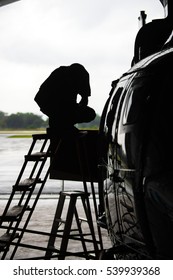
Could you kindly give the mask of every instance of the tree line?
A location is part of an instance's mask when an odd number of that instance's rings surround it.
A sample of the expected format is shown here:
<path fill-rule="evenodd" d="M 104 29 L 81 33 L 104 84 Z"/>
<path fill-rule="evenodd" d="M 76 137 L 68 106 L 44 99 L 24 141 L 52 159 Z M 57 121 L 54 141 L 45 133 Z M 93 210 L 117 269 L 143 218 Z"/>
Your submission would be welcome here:
<path fill-rule="evenodd" d="M 2 112 L 4 111 L 0 111 L 0 129 L 35 129 L 44 128 L 48 127 L 48 117 L 45 121 L 42 117 L 42 116 L 32 113 L 20 113 L 22 112 L 15 113 L 8 115 L 9 114 Z M 95 120 L 90 123 L 80 124 L 77 126 L 80 128 L 98 128 L 99 126 L 100 121 L 100 117 L 98 114 L 95 119 Z"/>
<path fill-rule="evenodd" d="M 9 115 L 1 111 L 0 112 L 0 129 L 32 129 L 43 128 L 47 127 L 48 123 L 48 120 L 42 120 L 44 119 L 40 116 L 32 113 L 19 113 L 21 112 L 11 114 Z"/>

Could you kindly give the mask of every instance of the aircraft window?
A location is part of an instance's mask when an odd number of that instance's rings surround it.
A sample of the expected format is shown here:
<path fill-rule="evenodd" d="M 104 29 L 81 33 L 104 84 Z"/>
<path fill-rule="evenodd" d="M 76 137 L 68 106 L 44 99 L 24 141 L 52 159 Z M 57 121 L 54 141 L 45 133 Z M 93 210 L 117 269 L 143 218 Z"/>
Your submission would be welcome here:
<path fill-rule="evenodd" d="M 112 134 L 111 133 L 112 128 L 116 113 L 118 102 L 123 89 L 123 87 L 119 87 L 114 94 L 111 104 L 111 106 L 107 116 L 107 122 L 106 122 L 108 129 L 108 134 Z"/>
<path fill-rule="evenodd" d="M 142 85 L 135 85 L 130 88 L 129 92 L 125 101 L 125 105 L 123 119 L 123 125 L 127 124 L 131 124 L 135 123 L 138 119 L 141 113 L 141 112 L 146 95 L 146 90 L 143 89 L 145 88 L 140 86 Z"/>

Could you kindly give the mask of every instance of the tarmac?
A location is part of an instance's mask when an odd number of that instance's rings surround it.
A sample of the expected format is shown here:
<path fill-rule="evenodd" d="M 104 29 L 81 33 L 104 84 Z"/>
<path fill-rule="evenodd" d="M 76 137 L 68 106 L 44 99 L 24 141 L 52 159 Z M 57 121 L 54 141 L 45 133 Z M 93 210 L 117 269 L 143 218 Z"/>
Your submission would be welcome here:
<path fill-rule="evenodd" d="M 35 209 L 28 225 L 27 229 L 37 231 L 38 233 L 25 232 L 23 237 L 20 243 L 39 247 L 44 248 L 43 250 L 39 250 L 31 248 L 27 248 L 22 246 L 19 246 L 12 260 L 41 259 L 45 258 L 45 247 L 47 248 L 49 237 L 48 235 L 40 234 L 42 232 L 50 233 L 53 221 L 58 200 L 58 197 L 54 196 L 52 198 L 44 196 L 44 198 L 40 198 Z M 68 244 L 67 250 L 71 254 L 65 258 L 69 260 L 80 259 L 87 259 L 80 256 L 79 252 L 83 252 L 82 244 L 80 240 L 73 240 L 69 239 Z M 112 246 L 106 229 L 101 229 L 101 237 L 103 245 L 103 249 L 108 249 Z M 97 228 L 97 224 L 94 212 L 93 207 L 92 199 L 89 199 L 91 208 L 96 239 L 100 241 Z M 78 198 L 77 205 L 77 211 L 80 217 L 85 218 L 82 203 Z M 90 233 L 89 228 L 87 222 L 83 221 L 82 226 L 83 233 Z M 63 217 L 65 220 L 69 201 L 67 198 L 63 209 Z M 8 200 L 0 200 L 0 212 L 1 214 Z M 86 242 L 87 250 L 94 252 L 93 242 Z M 57 237 L 55 243 L 55 248 L 60 248 L 60 244 L 62 239 L 61 237 Z M 11 245 L 5 259 L 10 259 L 14 247 Z M 26 216 L 24 215 L 21 222 L 20 227 L 21 229 Z M 0 231 L 0 237 L 6 231 L 2 228 Z M 57 255 L 52 254 L 52 259 L 58 259 Z M 75 220 L 73 222 L 72 228 L 76 228 Z M 2 251 L 0 254 L 0 258 L 2 258 Z M 91 235 L 86 238 L 91 239 Z M 100 251 L 102 248 L 98 244 Z"/>

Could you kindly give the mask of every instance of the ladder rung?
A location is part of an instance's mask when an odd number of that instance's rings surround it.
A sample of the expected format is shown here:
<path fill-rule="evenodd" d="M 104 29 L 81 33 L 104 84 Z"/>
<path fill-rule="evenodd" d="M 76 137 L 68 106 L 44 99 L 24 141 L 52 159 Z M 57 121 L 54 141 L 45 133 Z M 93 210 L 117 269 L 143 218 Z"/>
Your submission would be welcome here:
<path fill-rule="evenodd" d="M 88 219 L 81 217 L 79 217 L 79 221 L 84 222 L 88 222 Z"/>
<path fill-rule="evenodd" d="M 49 138 L 48 134 L 43 134 L 45 133 L 41 134 L 34 134 L 32 135 L 33 139 L 40 140 L 49 139 Z"/>
<path fill-rule="evenodd" d="M 61 218 L 57 219 L 56 218 L 56 222 L 62 223 L 66 223 L 66 220 Z M 81 217 L 79 217 L 79 221 L 83 222 L 87 222 L 89 221 L 85 218 Z"/>
<path fill-rule="evenodd" d="M 3 221 L 13 221 L 17 219 L 19 217 L 23 210 L 24 206 L 20 206 L 16 205 L 18 206 L 14 206 L 8 211 L 7 212 L 5 216 L 2 215 L 1 214 L 0 219 L 3 219 Z"/>
<path fill-rule="evenodd" d="M 37 181 L 36 178 L 31 178 L 33 179 L 28 178 L 22 181 L 17 185 L 14 185 L 13 187 L 16 191 L 20 191 L 29 189 L 35 182 L 37 183 L 41 183 L 41 180 L 40 177 Z"/>
<path fill-rule="evenodd" d="M 80 196 L 85 198 L 91 195 L 89 194 L 91 193 L 86 193 L 82 191 L 65 191 L 61 192 L 61 195 L 66 196 L 74 197 L 72 196 L 76 197 Z"/>
<path fill-rule="evenodd" d="M 12 238 L 11 240 L 12 233 L 7 233 L 3 234 L 0 238 L 0 251 L 3 251 L 8 244 L 8 243 L 12 241 L 16 238 L 18 238 L 19 234 L 17 233 L 16 232 Z"/>
<path fill-rule="evenodd" d="M 51 155 L 46 153 L 47 152 L 37 152 L 35 153 L 34 153 L 30 155 L 25 155 L 25 159 L 29 161 L 38 161 L 38 160 L 42 161 L 45 157 L 49 157 Z"/>

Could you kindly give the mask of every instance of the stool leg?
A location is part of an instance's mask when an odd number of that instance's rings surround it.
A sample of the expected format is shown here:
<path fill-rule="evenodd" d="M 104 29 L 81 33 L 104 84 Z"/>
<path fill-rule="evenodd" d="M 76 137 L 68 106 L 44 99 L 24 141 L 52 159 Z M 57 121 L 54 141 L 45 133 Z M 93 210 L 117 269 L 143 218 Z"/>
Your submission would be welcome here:
<path fill-rule="evenodd" d="M 85 212 L 87 219 L 91 234 L 93 242 L 94 250 L 95 250 L 96 258 L 100 255 L 99 254 L 98 246 L 96 238 L 94 229 L 92 216 L 91 211 L 91 210 L 88 199 L 87 197 L 87 202 L 82 196 L 82 202 Z"/>
<path fill-rule="evenodd" d="M 86 259 L 89 259 L 87 251 L 87 249 L 83 235 L 81 224 L 79 220 L 79 218 L 76 207 L 75 208 L 75 216 L 78 229 L 80 236 L 83 249 L 84 253 Z"/>
<path fill-rule="evenodd" d="M 47 248 L 49 250 L 47 250 L 45 255 L 45 259 L 50 259 L 52 254 L 51 249 L 52 248 L 53 250 L 54 246 L 54 245 L 56 238 L 57 231 L 60 224 L 60 220 L 65 200 L 65 196 L 60 193 L 60 195 L 56 211 L 50 235 Z"/>
<path fill-rule="evenodd" d="M 64 230 L 61 243 L 59 257 L 58 259 L 63 260 L 65 259 L 68 243 L 71 229 L 74 213 L 75 206 L 77 198 L 77 197 L 72 195 L 70 200 L 68 209 L 66 219 Z"/>

